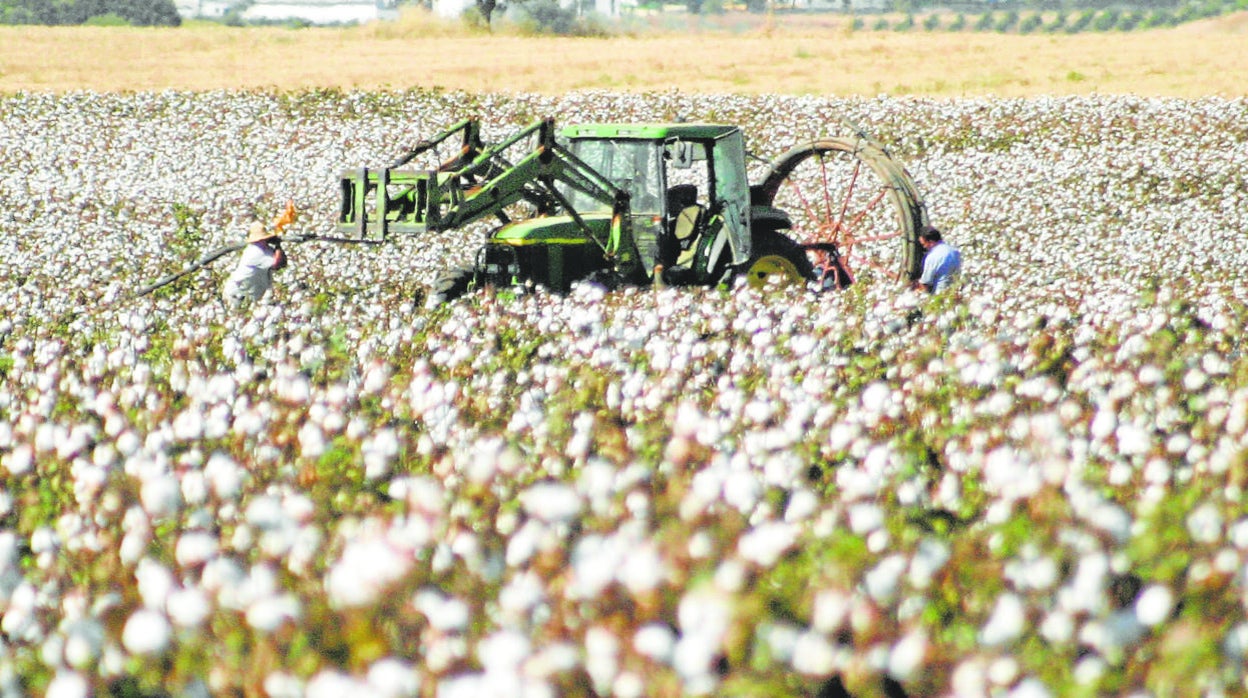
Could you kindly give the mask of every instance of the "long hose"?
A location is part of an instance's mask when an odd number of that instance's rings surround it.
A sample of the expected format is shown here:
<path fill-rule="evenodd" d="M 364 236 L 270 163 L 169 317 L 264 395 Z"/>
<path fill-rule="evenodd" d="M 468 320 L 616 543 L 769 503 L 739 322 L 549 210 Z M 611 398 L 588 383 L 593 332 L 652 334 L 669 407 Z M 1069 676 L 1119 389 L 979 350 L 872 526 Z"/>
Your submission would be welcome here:
<path fill-rule="evenodd" d="M 188 267 L 178 272 L 165 276 L 142 287 L 128 297 L 132 298 L 140 297 L 172 283 L 214 262 L 223 256 L 242 249 L 249 243 L 243 242 L 217 248 L 203 255 Z M 380 240 L 367 240 L 310 234 L 305 234 L 282 239 L 291 244 L 298 244 L 306 242 L 326 242 L 342 244 L 356 244 L 379 245 L 384 243 Z"/>

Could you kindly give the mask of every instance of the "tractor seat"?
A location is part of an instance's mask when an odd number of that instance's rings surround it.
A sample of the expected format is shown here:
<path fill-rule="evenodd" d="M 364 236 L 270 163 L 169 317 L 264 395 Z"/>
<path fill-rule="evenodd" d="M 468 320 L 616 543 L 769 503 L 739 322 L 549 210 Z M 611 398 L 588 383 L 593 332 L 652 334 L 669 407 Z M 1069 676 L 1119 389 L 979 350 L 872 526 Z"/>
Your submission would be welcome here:
<path fill-rule="evenodd" d="M 703 226 L 706 212 L 702 206 L 695 203 L 682 209 L 677 213 L 672 230 L 673 236 L 682 250 L 689 248 Z"/>

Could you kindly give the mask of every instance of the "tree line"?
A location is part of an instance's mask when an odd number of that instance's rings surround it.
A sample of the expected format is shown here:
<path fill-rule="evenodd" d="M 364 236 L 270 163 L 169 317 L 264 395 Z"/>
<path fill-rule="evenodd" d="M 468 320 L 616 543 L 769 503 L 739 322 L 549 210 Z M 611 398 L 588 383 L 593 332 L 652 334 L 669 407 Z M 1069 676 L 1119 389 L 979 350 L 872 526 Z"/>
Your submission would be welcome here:
<path fill-rule="evenodd" d="M 153 26 L 180 26 L 181 19 L 172 0 L 0 0 L 0 24 L 19 25 L 79 25 L 83 24 Z"/>

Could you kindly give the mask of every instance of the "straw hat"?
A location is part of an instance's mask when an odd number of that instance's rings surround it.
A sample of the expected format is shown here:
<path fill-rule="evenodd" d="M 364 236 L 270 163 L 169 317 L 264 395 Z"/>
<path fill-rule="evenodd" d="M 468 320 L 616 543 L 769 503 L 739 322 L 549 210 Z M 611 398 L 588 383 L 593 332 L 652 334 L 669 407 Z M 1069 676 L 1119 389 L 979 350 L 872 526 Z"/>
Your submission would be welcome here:
<path fill-rule="evenodd" d="M 252 243 L 278 237 L 276 233 L 267 231 L 261 222 L 255 221 L 250 226 L 247 238 L 247 243 Z"/>

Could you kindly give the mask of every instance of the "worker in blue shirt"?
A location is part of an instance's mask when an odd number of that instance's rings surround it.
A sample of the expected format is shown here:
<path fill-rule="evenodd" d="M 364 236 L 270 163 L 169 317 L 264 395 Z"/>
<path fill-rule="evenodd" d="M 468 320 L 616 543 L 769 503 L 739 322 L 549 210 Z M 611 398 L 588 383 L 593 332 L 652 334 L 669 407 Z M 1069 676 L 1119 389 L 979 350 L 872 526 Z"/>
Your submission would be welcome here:
<path fill-rule="evenodd" d="M 919 241 L 926 251 L 921 275 L 914 288 L 934 293 L 946 289 L 958 278 L 961 270 L 961 256 L 958 250 L 943 240 L 941 232 L 935 227 L 929 226 L 920 233 Z"/>

